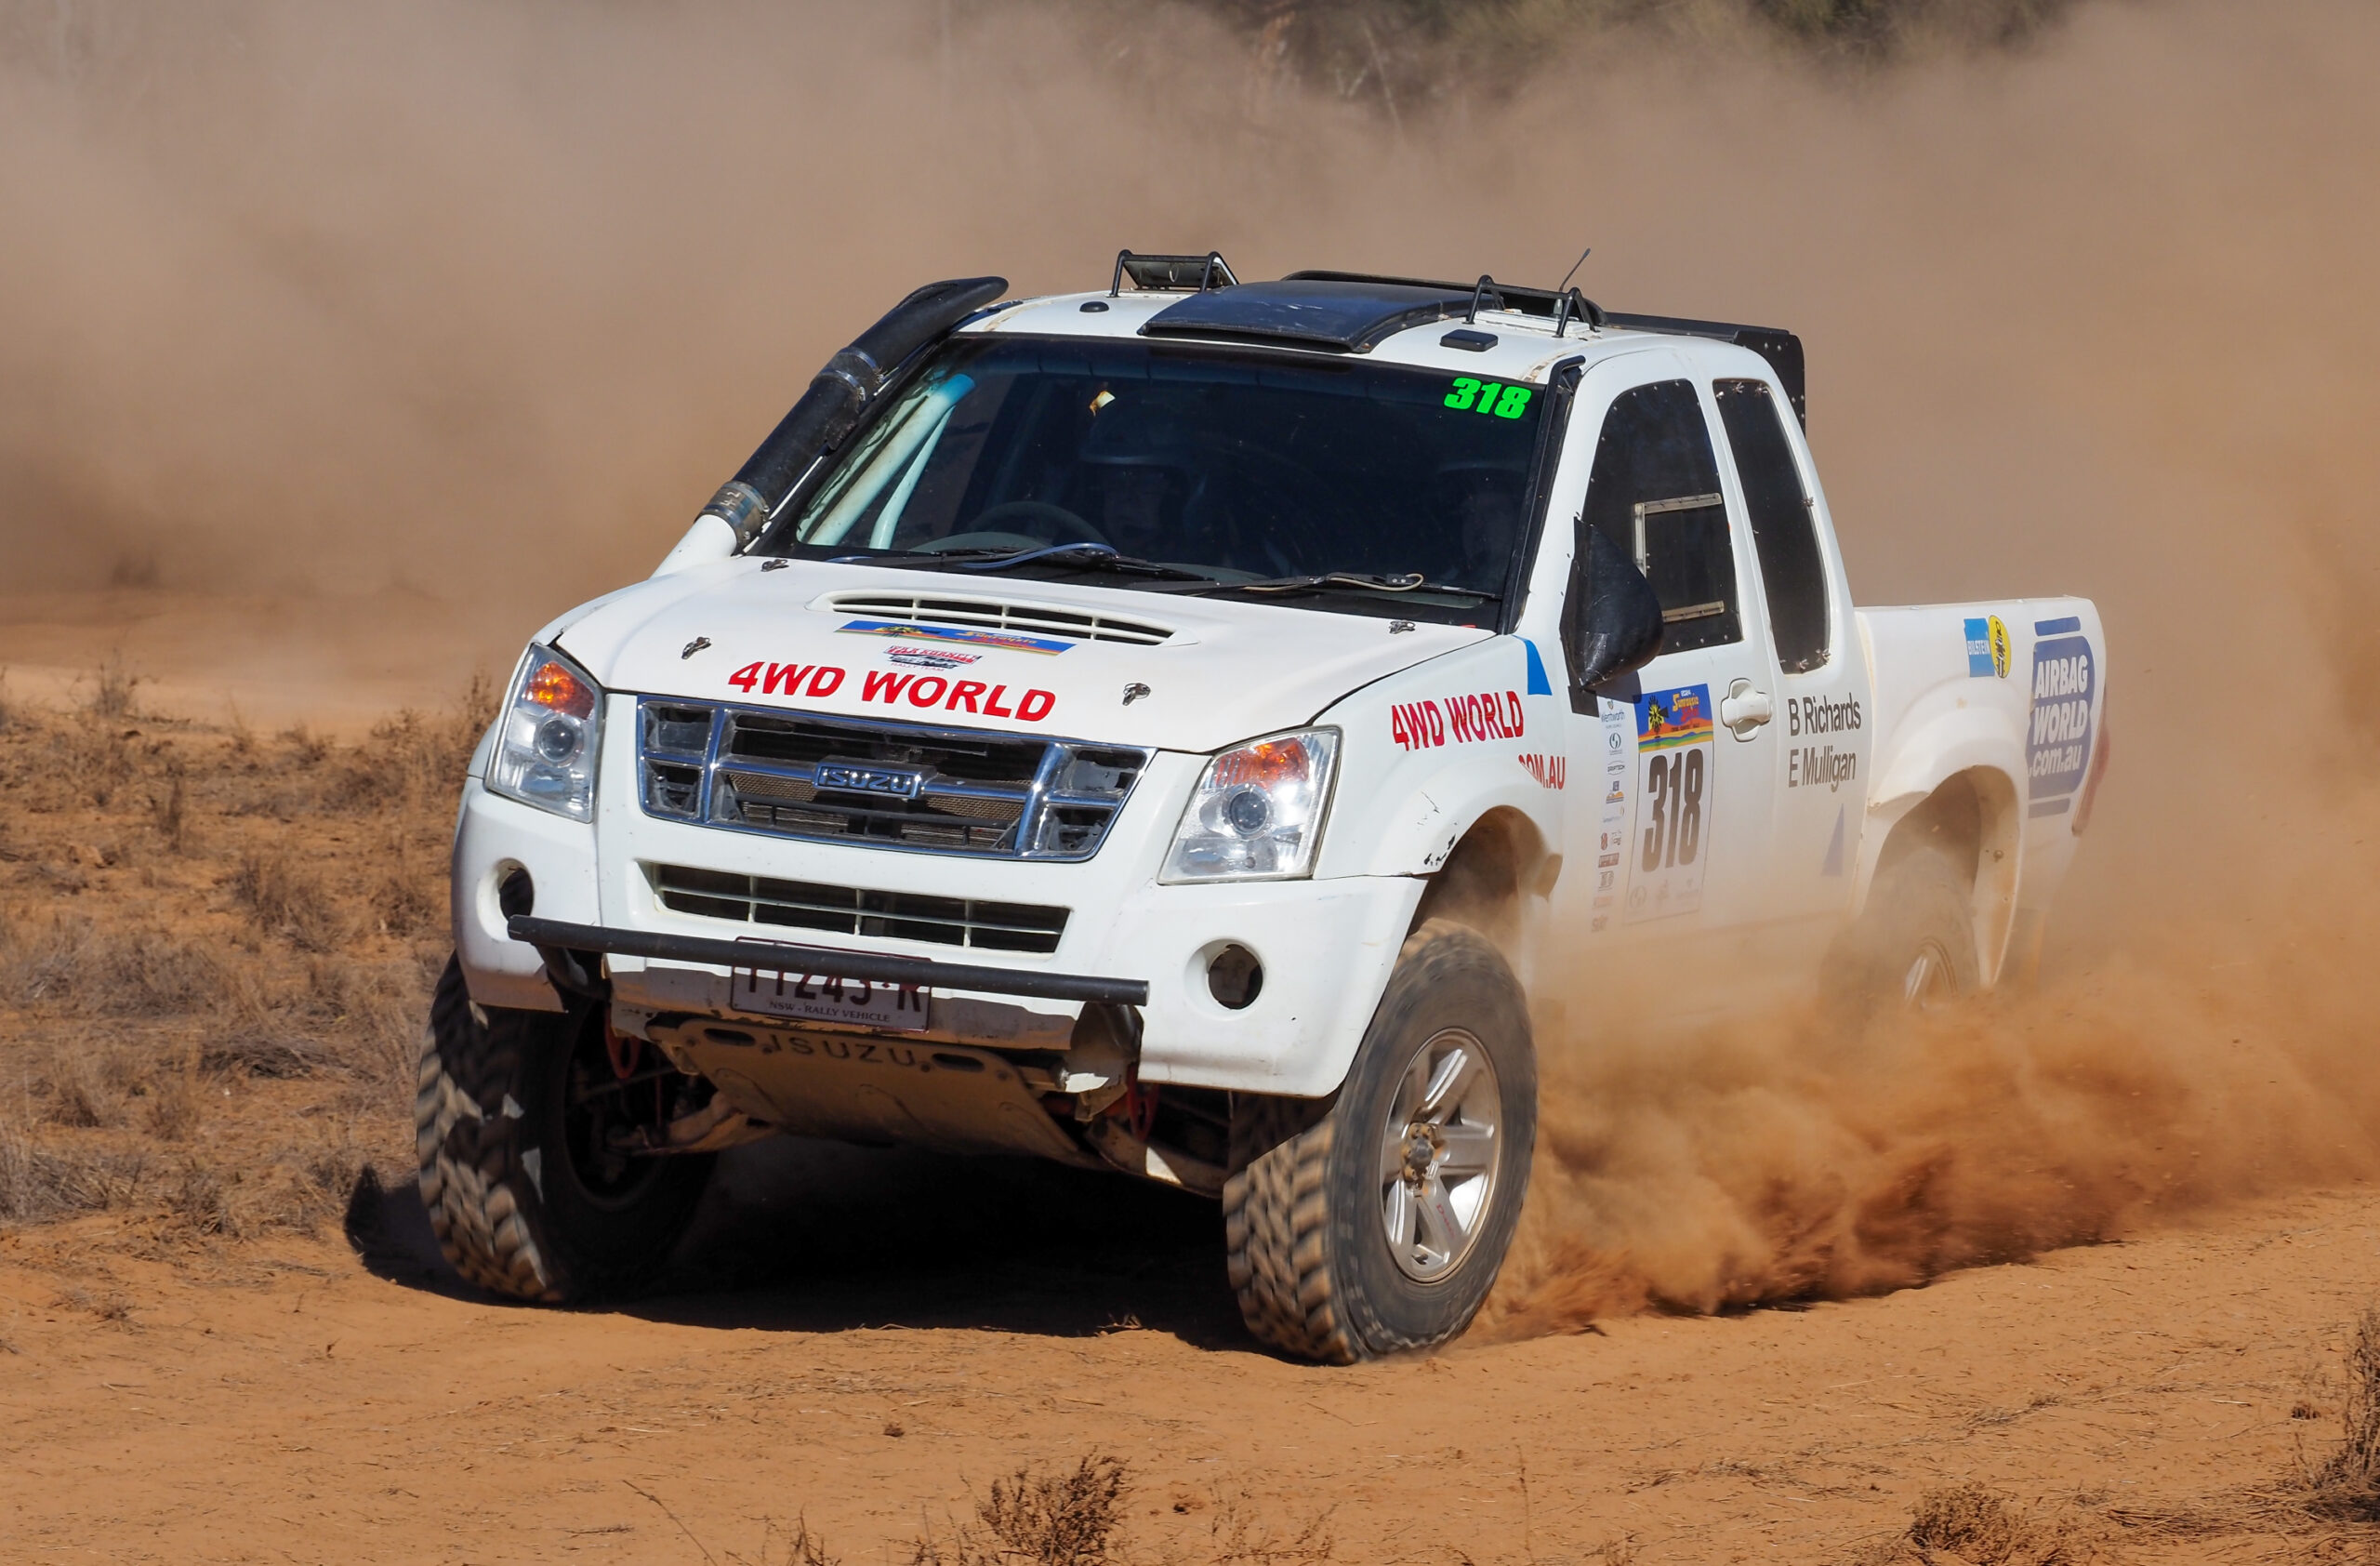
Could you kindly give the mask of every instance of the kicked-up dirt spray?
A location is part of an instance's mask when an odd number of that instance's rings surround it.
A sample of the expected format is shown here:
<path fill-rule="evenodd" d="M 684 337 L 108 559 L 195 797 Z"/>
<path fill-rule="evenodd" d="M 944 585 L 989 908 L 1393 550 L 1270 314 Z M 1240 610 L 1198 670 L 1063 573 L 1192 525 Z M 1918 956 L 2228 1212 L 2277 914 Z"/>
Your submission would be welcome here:
<path fill-rule="evenodd" d="M 2363 78 L 2380 20 L 2346 0 L 2084 7 L 2020 52 L 1919 59 L 1873 73 L 1811 64 L 1736 29 L 1691 46 L 1597 33 L 1514 89 L 1387 118 L 1252 71 L 1245 42 L 1196 15 L 1030 5 L 569 7 L 120 1 L 0 10 L 0 626 L 65 626 L 43 644 L 205 663 L 232 623 L 292 671 L 339 657 L 443 670 L 461 653 L 498 667 L 544 616 L 649 567 L 836 345 L 918 281 L 998 271 L 1022 292 L 1104 284 L 1115 249 L 1224 250 L 1245 276 L 1314 266 L 1551 282 L 1589 242 L 1588 290 L 1615 308 L 1783 323 L 1810 345 L 1813 435 L 1862 602 L 2080 591 L 2106 612 L 2117 762 L 2051 938 L 2043 991 L 1854 1045 L 1789 1017 L 1658 1047 L 1612 1024 L 1542 1040 L 1551 1091 L 1536 1213 L 1495 1312 L 1511 1329 L 1653 1301 L 1685 1307 L 1891 1286 L 1967 1260 L 2090 1237 L 2241 1190 L 2367 1173 L 2375 1101 L 2360 1063 L 2374 587 L 2373 203 L 2380 113 Z"/>

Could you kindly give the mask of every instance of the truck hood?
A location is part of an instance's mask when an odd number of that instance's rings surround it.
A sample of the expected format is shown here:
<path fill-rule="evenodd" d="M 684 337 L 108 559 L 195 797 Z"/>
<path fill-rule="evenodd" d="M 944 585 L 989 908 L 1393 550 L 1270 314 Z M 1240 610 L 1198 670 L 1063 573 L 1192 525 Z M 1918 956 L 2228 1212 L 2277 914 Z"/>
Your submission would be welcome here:
<path fill-rule="evenodd" d="M 1346 694 L 1376 680 L 1491 636 L 1486 630 L 1375 618 L 1253 603 L 950 573 L 792 562 L 774 569 L 748 556 L 660 577 L 596 601 L 547 633 L 606 689 L 996 731 L 1024 731 L 1150 748 L 1202 752 L 1305 723 Z"/>

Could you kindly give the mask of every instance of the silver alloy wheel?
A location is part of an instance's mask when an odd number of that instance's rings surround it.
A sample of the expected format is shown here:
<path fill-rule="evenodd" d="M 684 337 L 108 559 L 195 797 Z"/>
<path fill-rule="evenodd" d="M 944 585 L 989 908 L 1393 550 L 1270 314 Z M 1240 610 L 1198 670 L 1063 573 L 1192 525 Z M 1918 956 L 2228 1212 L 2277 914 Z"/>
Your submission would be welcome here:
<path fill-rule="evenodd" d="M 1917 952 L 1903 979 L 1903 1002 L 1911 1010 L 1923 1012 L 1954 996 L 1954 970 L 1946 955 L 1929 942 Z"/>
<path fill-rule="evenodd" d="M 1402 1074 L 1382 1133 L 1378 1167 L 1383 1228 L 1391 1254 L 1407 1276 L 1429 1283 L 1452 1273 L 1469 1253 L 1496 1195 L 1501 1086 L 1487 1051 L 1476 1037 L 1461 1029 L 1447 1029 L 1421 1042 Z"/>

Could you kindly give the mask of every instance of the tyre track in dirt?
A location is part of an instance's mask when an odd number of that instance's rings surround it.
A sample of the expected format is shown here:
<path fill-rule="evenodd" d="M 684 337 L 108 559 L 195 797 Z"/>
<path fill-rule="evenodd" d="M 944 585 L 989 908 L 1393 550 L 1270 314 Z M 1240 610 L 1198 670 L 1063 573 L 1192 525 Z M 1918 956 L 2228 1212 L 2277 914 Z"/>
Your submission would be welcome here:
<path fill-rule="evenodd" d="M 1103 1450 L 1131 1464 L 1133 1550 L 1197 1554 L 1229 1504 L 1284 1535 L 1326 1508 L 1341 1560 L 1558 1561 L 1634 1551 L 1641 1561 L 1839 1560 L 1895 1533 L 1924 1489 L 1973 1478 L 2054 1510 L 2122 1559 L 2304 1559 L 2309 1538 L 2222 1531 L 2192 1542 L 2141 1533 L 2140 1516 L 2223 1507 L 2336 1436 L 2336 1356 L 2347 1324 L 2380 1281 L 2380 1193 L 2366 1188 L 2240 1207 L 2192 1228 L 1958 1274 L 1924 1289 L 1793 1311 L 1615 1320 L 1592 1332 L 1329 1370 L 1271 1360 L 1239 1335 L 1202 1212 L 1104 1180 L 995 1165 L 945 1223 L 979 1235 L 949 1254 L 884 1221 L 919 1161 L 803 1148 L 733 1181 L 709 1236 L 777 1246 L 779 1277 L 663 1295 L 623 1312 L 552 1312 L 486 1302 L 426 1263 L 408 1189 L 381 1198 L 366 1253 L 295 1239 L 143 1261 L 104 1218 L 0 1240 L 0 1557 L 24 1560 L 90 1552 L 123 1561 L 699 1560 L 696 1546 L 631 1485 L 658 1497 L 721 1561 L 801 1513 L 846 1559 L 902 1559 L 922 1524 L 943 1529 L 994 1476 Z M 1064 1239 L 1001 1246 L 986 1216 L 1021 1203 L 1066 1217 Z M 701 1285 L 707 1237 L 695 1235 L 683 1281 Z"/>

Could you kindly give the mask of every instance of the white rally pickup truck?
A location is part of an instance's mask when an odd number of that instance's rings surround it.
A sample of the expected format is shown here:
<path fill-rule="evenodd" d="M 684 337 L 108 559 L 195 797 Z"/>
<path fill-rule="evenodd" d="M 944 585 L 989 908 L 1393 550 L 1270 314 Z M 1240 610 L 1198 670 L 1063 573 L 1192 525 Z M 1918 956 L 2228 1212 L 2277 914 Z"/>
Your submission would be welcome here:
<path fill-rule="evenodd" d="M 452 862 L 455 959 L 438 990 L 419 1064 L 420 1189 L 448 1257 L 482 1286 L 553 1302 L 632 1289 L 656 1275 L 722 1148 L 777 1133 L 1040 1157 L 1122 1171 L 1221 1199 L 1231 1279 L 1252 1333 L 1284 1353 L 1342 1361 L 1448 1339 L 1473 1319 L 1514 1233 L 1536 1135 L 1538 1022 L 1560 1015 L 1564 1048 L 1594 1048 L 1599 983 L 1652 977 L 1677 1015 L 1716 1013 L 1819 987 L 1926 1004 L 2027 969 L 2106 760 L 2102 626 L 2082 599 L 1856 610 L 1804 431 L 1801 344 L 1785 331 L 1605 312 L 1575 292 L 1313 272 L 1243 284 L 1220 259 L 1126 255 L 1104 292 L 1014 301 L 993 277 L 921 288 L 834 359 L 652 577 L 562 616 L 529 644 L 465 783 Z"/>

